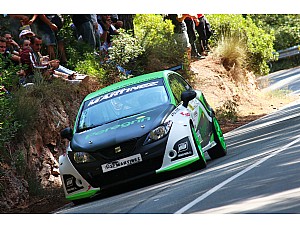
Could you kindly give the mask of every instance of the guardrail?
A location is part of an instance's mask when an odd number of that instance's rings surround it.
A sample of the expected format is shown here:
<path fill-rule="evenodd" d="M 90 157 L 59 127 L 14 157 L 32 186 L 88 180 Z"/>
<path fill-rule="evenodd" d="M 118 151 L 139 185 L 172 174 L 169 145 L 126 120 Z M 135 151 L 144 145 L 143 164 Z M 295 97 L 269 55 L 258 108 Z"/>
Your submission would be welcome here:
<path fill-rule="evenodd" d="M 300 54 L 300 45 L 298 45 L 282 50 L 280 50 L 273 54 L 278 54 L 278 60 L 281 59 L 293 56 Z"/>

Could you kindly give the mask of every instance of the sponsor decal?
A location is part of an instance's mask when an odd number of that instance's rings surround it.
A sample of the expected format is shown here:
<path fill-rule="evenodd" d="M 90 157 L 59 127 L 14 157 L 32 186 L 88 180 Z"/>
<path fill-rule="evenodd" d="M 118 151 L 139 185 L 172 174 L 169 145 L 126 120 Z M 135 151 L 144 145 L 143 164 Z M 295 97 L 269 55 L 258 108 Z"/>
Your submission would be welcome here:
<path fill-rule="evenodd" d="M 109 131 L 115 130 L 120 128 L 124 128 L 128 127 L 137 123 L 141 123 L 145 121 L 150 121 L 151 119 L 150 117 L 144 116 L 140 116 L 135 119 L 136 120 L 131 121 L 123 122 L 125 123 L 115 125 L 111 127 L 107 128 L 97 132 L 92 132 L 94 133 L 89 134 L 84 138 L 87 139 L 88 139 L 93 136 L 98 136 Z"/>
<path fill-rule="evenodd" d="M 181 115 L 186 116 L 190 116 L 190 113 L 186 112 L 180 112 Z"/>
<path fill-rule="evenodd" d="M 153 81 L 145 83 L 137 85 L 136 85 L 129 87 L 120 89 L 104 95 L 99 96 L 96 98 L 92 99 L 85 104 L 85 108 L 87 108 L 94 105 L 106 100 L 109 99 L 122 95 L 135 91 L 143 89 L 160 85 L 163 82 L 159 81 Z"/>
<path fill-rule="evenodd" d="M 178 146 L 178 152 L 186 151 L 188 148 L 188 143 L 186 142 L 182 142 L 184 143 L 180 143 Z"/>
<path fill-rule="evenodd" d="M 177 151 L 177 156 L 171 159 L 171 161 L 173 161 L 187 157 L 193 155 L 193 153 L 191 145 L 189 140 L 188 137 L 186 137 L 175 143 L 173 149 Z"/>
<path fill-rule="evenodd" d="M 176 108 L 171 114 L 171 116 L 173 116 L 177 114 L 180 109 L 178 108 Z"/>
<path fill-rule="evenodd" d="M 194 110 L 194 106 L 189 103 L 188 106 L 188 108 L 192 110 L 193 111 Z M 192 101 L 191 100 L 191 102 L 192 102 Z"/>
<path fill-rule="evenodd" d="M 124 167 L 132 165 L 137 163 L 142 162 L 142 158 L 140 154 L 138 154 L 125 158 L 121 159 L 111 162 L 101 165 L 103 173 L 107 172 Z"/>
<path fill-rule="evenodd" d="M 78 186 L 76 183 L 76 178 L 72 175 L 63 175 L 63 178 L 65 185 L 66 190 L 68 194 L 69 194 L 73 192 L 77 191 L 84 188 L 83 186 Z"/>

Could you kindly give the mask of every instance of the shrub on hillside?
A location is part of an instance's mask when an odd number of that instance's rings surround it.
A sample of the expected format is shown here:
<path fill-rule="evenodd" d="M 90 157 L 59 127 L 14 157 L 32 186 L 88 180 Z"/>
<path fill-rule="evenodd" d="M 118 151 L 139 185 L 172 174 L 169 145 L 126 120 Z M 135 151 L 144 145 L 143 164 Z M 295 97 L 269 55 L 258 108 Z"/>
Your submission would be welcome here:
<path fill-rule="evenodd" d="M 247 58 L 246 45 L 245 41 L 240 38 L 237 34 L 225 37 L 218 41 L 218 45 L 214 49 L 213 54 L 220 58 L 223 66 L 224 66 L 226 70 L 232 73 L 231 75 L 233 79 L 237 82 L 242 82 L 243 80 L 241 73 L 242 69 L 247 67 Z"/>
<path fill-rule="evenodd" d="M 214 31 L 214 35 L 211 39 L 211 45 L 215 47 L 220 39 L 221 41 L 224 37 L 228 37 L 232 34 L 239 34 L 240 39 L 245 40 L 246 45 L 246 49 L 248 58 L 247 63 L 249 70 L 252 70 L 255 74 L 260 75 L 266 75 L 269 71 L 268 62 L 273 56 L 274 49 L 273 48 L 273 43 L 275 39 L 273 32 L 268 33 L 261 28 L 257 27 L 250 17 L 245 18 L 241 15 L 233 15 L 223 14 L 221 15 L 213 14 L 211 15 L 206 15 Z"/>
<path fill-rule="evenodd" d="M 298 14 L 252 14 L 249 15 L 258 26 L 264 28 L 268 33 L 270 32 L 274 33 L 275 38 L 274 45 L 274 49 L 277 51 L 286 49 L 300 44 L 300 15 Z M 272 68 L 270 69 L 273 71 L 295 67 L 300 65 L 299 55 L 288 58 L 285 58 L 271 63 Z"/>
<path fill-rule="evenodd" d="M 251 17 L 258 27 L 262 27 L 266 32 L 270 33 L 274 33 L 275 39 L 274 43 L 274 47 L 277 51 L 291 47 L 297 45 L 299 45 L 300 41 L 300 14 L 250 14 L 249 17 Z"/>
<path fill-rule="evenodd" d="M 164 20 L 163 15 L 147 14 L 137 14 L 134 19 L 135 36 L 141 43 L 145 51 L 143 57 L 144 69 L 144 73 L 166 69 L 173 66 L 181 64 L 185 61 L 185 52 L 179 48 L 175 41 L 173 32 L 174 26 L 170 20 Z"/>

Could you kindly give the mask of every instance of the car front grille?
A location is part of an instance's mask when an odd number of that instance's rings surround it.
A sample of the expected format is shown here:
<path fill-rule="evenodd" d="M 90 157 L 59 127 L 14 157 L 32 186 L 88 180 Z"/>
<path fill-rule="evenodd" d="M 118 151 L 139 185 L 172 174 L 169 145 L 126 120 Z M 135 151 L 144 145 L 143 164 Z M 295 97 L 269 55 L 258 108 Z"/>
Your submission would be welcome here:
<path fill-rule="evenodd" d="M 116 144 L 116 145 L 93 152 L 93 155 L 96 159 L 101 161 L 102 160 L 109 161 L 118 159 L 131 155 L 134 150 L 135 150 L 137 142 L 137 139 L 132 139 L 132 140 L 124 142 L 120 144 Z"/>

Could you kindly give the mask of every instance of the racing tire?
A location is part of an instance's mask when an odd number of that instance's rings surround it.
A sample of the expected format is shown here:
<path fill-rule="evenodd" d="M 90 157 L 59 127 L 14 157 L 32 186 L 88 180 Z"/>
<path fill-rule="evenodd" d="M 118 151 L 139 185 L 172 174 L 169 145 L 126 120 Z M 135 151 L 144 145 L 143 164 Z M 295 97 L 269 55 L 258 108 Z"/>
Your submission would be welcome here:
<path fill-rule="evenodd" d="M 218 122 L 214 115 L 213 118 L 212 128 L 214 136 L 214 140 L 216 144 L 215 146 L 207 151 L 211 159 L 214 159 L 222 157 L 226 155 L 227 153 L 227 148 L 222 131 Z"/>
<path fill-rule="evenodd" d="M 199 160 L 191 164 L 191 168 L 193 171 L 200 170 L 206 168 L 207 164 L 201 145 L 195 130 L 193 126 L 191 126 L 191 131 L 193 138 L 193 142 L 196 148 L 198 156 L 199 156 Z"/>

